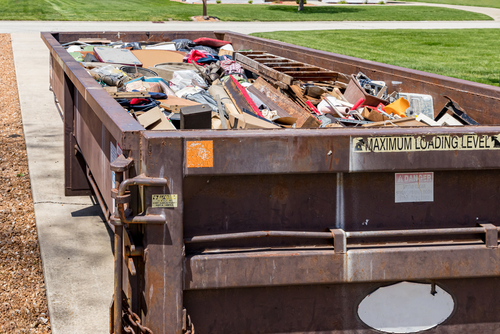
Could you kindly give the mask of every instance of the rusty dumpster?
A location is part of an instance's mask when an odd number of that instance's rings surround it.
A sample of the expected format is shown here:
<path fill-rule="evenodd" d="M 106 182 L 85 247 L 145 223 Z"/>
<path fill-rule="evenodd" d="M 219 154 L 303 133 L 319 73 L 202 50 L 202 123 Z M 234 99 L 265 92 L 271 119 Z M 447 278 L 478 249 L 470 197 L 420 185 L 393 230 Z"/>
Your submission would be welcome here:
<path fill-rule="evenodd" d="M 500 89 L 494 87 L 225 31 L 166 32 L 43 32 L 42 37 L 50 51 L 50 83 L 63 114 L 65 141 L 65 191 L 68 196 L 94 193 L 115 235 L 115 293 L 110 311 L 110 333 L 232 333 L 412 333 L 426 330 L 430 333 L 500 333 L 500 252 L 498 246 L 500 183 Z M 459 103 L 481 126 L 365 129 L 354 128 L 334 129 L 210 130 L 148 131 L 132 118 L 60 45 L 82 37 L 129 41 L 169 41 L 173 39 L 207 37 L 230 41 L 236 49 L 262 50 L 350 75 L 359 71 L 382 80 L 399 80 L 407 91 L 432 95 L 436 109 L 445 103 L 445 94 Z M 401 190 L 402 183 L 413 178 L 421 179 L 426 201 L 411 201 Z"/>

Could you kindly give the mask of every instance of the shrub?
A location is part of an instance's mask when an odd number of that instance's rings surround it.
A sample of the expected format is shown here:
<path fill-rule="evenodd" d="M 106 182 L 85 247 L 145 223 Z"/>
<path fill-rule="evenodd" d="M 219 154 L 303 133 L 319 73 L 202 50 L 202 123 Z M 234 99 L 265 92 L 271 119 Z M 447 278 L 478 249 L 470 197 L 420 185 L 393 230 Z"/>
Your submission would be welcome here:
<path fill-rule="evenodd" d="M 303 0 L 305 1 L 302 3 L 307 4 L 307 0 Z M 296 4 L 299 4 L 299 0 L 296 0 Z"/>
<path fill-rule="evenodd" d="M 248 0 L 248 3 L 251 4 L 253 3 L 253 0 Z"/>

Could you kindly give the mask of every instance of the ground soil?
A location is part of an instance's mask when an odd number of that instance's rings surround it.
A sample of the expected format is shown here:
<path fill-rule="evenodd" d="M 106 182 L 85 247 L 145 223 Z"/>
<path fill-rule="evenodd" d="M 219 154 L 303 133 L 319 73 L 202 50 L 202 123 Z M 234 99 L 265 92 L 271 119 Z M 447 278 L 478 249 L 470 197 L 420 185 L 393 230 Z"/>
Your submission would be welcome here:
<path fill-rule="evenodd" d="M 23 131 L 12 50 L 10 34 L 0 34 L 0 169 L 0 333 L 51 333 L 37 233 L 31 191 L 26 149 Z"/>

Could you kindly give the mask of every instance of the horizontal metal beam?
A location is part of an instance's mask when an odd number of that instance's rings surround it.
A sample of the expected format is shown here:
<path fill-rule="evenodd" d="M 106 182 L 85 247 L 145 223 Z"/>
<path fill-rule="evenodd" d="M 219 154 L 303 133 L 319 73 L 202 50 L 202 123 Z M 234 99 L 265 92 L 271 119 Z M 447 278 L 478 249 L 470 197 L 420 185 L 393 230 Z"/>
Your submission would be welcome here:
<path fill-rule="evenodd" d="M 344 254 L 337 254 L 332 250 L 304 251 L 300 250 L 280 251 L 260 251 L 193 255 L 185 257 L 184 266 L 184 290 L 228 288 L 320 284 L 413 280 L 488 277 L 500 276 L 500 248 L 487 248 L 483 245 L 457 246 L 409 247 L 349 250 Z"/>

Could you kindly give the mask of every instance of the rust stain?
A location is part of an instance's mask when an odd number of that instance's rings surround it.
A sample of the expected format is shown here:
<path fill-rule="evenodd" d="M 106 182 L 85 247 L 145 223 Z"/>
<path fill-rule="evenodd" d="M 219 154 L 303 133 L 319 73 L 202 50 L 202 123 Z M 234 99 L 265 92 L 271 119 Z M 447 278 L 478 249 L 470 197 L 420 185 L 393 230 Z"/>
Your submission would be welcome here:
<path fill-rule="evenodd" d="M 213 143 L 212 139 L 207 141 L 186 141 L 186 160 L 187 168 L 213 167 Z"/>

